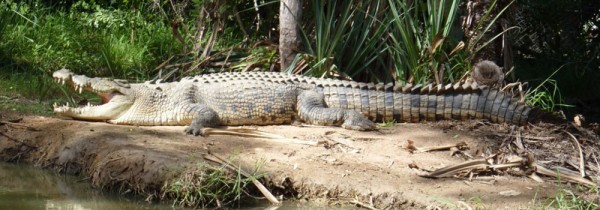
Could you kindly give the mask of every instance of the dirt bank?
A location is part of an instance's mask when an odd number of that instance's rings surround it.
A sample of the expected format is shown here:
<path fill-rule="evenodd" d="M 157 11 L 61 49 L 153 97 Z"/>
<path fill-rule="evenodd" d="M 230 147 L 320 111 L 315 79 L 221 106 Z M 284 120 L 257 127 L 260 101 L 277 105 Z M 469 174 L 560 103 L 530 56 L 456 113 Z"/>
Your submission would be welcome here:
<path fill-rule="evenodd" d="M 316 146 L 273 142 L 255 138 L 226 136 L 195 137 L 182 134 L 183 127 L 151 127 L 119 126 L 102 123 L 93 123 L 4 112 L 0 114 L 0 158 L 5 161 L 25 162 L 71 174 L 79 174 L 88 178 L 96 187 L 140 194 L 151 200 L 163 199 L 165 185 L 205 161 L 203 156 L 209 153 L 222 157 L 231 157 L 244 168 L 251 170 L 257 168 L 267 174 L 261 181 L 277 196 L 284 199 L 296 199 L 333 204 L 356 201 L 379 208 L 420 208 L 436 206 L 500 208 L 524 208 L 536 206 L 557 189 L 553 182 L 538 183 L 526 177 L 492 174 L 482 179 L 471 180 L 455 178 L 433 179 L 417 176 L 417 170 L 409 168 L 411 164 L 427 169 L 435 169 L 466 161 L 465 155 L 451 155 L 449 151 L 413 153 L 404 148 L 409 139 L 418 147 L 438 146 L 465 142 L 470 149 L 465 152 L 475 158 L 502 150 L 512 145 L 510 126 L 478 123 L 457 125 L 448 122 L 438 123 L 402 124 L 372 132 L 358 132 L 332 127 L 260 126 L 258 130 L 300 140 L 321 142 Z M 540 137 L 536 139 L 526 139 L 523 143 L 528 150 L 536 152 L 536 157 L 544 160 L 570 162 L 572 157 L 579 157 L 571 142 L 551 130 L 541 132 L 534 126 L 522 132 L 536 132 Z M 592 150 L 584 152 L 591 157 L 598 154 L 594 143 Z M 588 175 L 597 177 L 598 167 L 588 170 Z M 6 121 L 22 118 L 17 125 Z M 581 143 L 591 142 L 582 136 L 578 136 Z"/>

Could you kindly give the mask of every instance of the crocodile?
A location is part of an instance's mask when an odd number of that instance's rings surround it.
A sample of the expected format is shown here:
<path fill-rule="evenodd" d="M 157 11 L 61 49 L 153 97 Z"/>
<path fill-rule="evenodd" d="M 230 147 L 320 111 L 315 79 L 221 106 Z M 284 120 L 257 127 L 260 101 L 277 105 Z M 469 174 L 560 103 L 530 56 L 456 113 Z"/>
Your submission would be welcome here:
<path fill-rule="evenodd" d="M 100 103 L 96 105 L 92 104 L 76 107 L 54 105 L 54 113 L 79 120 L 100 121 L 116 124 L 141 125 L 186 125 L 185 133 L 202 136 L 202 128 L 226 125 L 263 125 L 288 124 L 298 121 L 319 125 L 339 126 L 353 130 L 373 130 L 378 128 L 374 122 L 390 121 L 405 122 L 431 121 L 446 119 L 462 120 L 467 119 L 486 119 L 493 122 L 523 125 L 532 120 L 532 114 L 536 109 L 519 101 L 509 93 L 473 82 L 462 82 L 445 85 L 425 84 L 427 85 L 368 83 L 331 79 L 326 79 L 272 72 L 243 72 L 215 73 L 183 78 L 176 82 L 164 82 L 160 80 L 154 80 L 141 83 L 130 83 L 125 80 L 78 75 L 64 68 L 53 73 L 54 79 L 59 83 L 71 85 L 77 92 L 88 91 L 100 96 Z"/>

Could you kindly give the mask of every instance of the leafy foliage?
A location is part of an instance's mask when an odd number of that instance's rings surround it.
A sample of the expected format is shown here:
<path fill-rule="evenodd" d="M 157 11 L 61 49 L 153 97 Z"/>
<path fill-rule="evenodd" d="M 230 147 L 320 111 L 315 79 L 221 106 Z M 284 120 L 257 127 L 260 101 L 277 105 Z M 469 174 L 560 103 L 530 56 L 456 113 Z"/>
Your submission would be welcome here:
<path fill-rule="evenodd" d="M 309 21 L 312 25 L 304 25 L 305 46 L 307 53 L 298 57 L 295 64 L 300 67 L 295 68 L 291 72 L 301 72 L 314 76 L 323 77 L 335 77 L 352 78 L 363 81 L 386 82 L 397 81 L 401 82 L 424 83 L 431 81 L 438 83 L 446 83 L 460 80 L 470 69 L 471 60 L 479 48 L 474 48 L 480 39 L 466 46 L 456 31 L 460 29 L 456 26 L 455 21 L 458 17 L 459 0 L 426 1 L 401 1 L 397 0 L 381 1 L 374 1 L 364 0 L 360 1 L 325 2 L 321 1 L 312 1 L 310 5 L 314 19 Z M 482 34 L 486 33 L 495 18 L 490 25 L 480 26 Z"/>
<path fill-rule="evenodd" d="M 371 0 L 313 1 L 303 2 L 305 18 L 301 24 L 304 34 L 304 52 L 295 60 L 296 68 L 289 71 L 320 77 L 330 77 L 377 82 L 448 83 L 463 79 L 469 73 L 474 57 L 483 48 L 509 31 L 515 36 L 515 72 L 522 78 L 537 86 L 555 69 L 564 65 L 564 69 L 553 78 L 564 94 L 592 98 L 600 88 L 596 81 L 598 77 L 598 5 L 589 0 L 579 0 L 572 2 L 504 1 L 503 5 L 518 5 L 516 14 L 508 7 L 495 9 L 497 0 L 491 1 L 491 7 L 480 14 L 483 20 L 474 24 L 480 32 L 466 41 L 458 22 L 461 1 L 451 0 L 402 1 L 398 0 L 377 1 Z M 162 1 L 118 0 L 73 1 L 4 0 L 0 5 L 0 72 L 6 80 L 16 79 L 25 83 L 18 86 L 35 90 L 28 95 L 47 96 L 51 82 L 47 78 L 50 72 L 63 67 L 94 76 L 106 76 L 142 80 L 158 75 L 171 75 L 173 79 L 185 75 L 218 71 L 277 70 L 278 55 L 274 49 L 277 45 L 249 47 L 253 41 L 277 40 L 278 2 L 267 0 L 248 1 L 202 0 Z M 515 17 L 519 27 L 511 27 L 497 34 L 482 36 L 501 21 L 505 12 Z M 583 87 L 593 91 L 580 91 Z"/>
<path fill-rule="evenodd" d="M 168 55 L 179 51 L 177 44 L 172 42 L 168 25 L 158 22 L 149 21 L 141 12 L 133 13 L 115 9 L 111 10 L 80 1 L 72 6 L 70 10 L 52 10 L 38 6 L 38 1 L 22 2 L 4 1 L 0 10 L 1 26 L 4 30 L 0 32 L 1 39 L 6 41 L 0 43 L 0 59 L 3 63 L 0 67 L 3 71 L 17 72 L 28 71 L 35 65 L 37 72 L 27 72 L 42 75 L 64 67 L 79 71 L 92 72 L 96 75 L 108 75 L 118 77 L 129 77 L 135 74 L 135 78 L 140 79 L 146 78 L 149 71 Z"/>
<path fill-rule="evenodd" d="M 314 18 L 311 22 L 315 24 L 313 31 L 311 26 L 305 27 L 309 30 L 303 30 L 305 48 L 309 52 L 302 57 L 310 66 L 304 73 L 310 75 L 321 77 L 330 77 L 340 73 L 344 77 L 355 77 L 361 75 L 368 75 L 376 79 L 385 79 L 385 74 L 381 74 L 381 70 L 385 68 L 385 62 L 381 59 L 385 57 L 386 47 L 381 39 L 387 29 L 386 25 L 377 19 L 377 14 L 382 11 L 383 7 L 380 1 L 363 1 L 359 2 L 345 1 L 341 3 L 314 0 L 311 5 Z"/>
<path fill-rule="evenodd" d="M 389 0 L 392 20 L 392 26 L 390 36 L 393 54 L 395 59 L 395 73 L 402 78 L 406 78 L 411 82 L 424 83 L 434 78 L 437 83 L 447 82 L 442 79 L 444 70 L 449 67 L 448 59 L 456 54 L 445 52 L 444 44 L 450 42 L 457 43 L 458 40 L 448 40 L 450 32 L 457 14 L 459 1 L 455 0 L 430 1 L 413 1 L 411 6 L 408 2 L 397 0 Z M 467 69 L 454 69 L 459 71 L 451 72 L 450 76 L 464 72 Z M 462 49 L 458 44 L 453 51 Z M 461 63 L 469 60 L 457 60 Z M 457 79 L 455 75 L 450 81 Z"/>
<path fill-rule="evenodd" d="M 32 0 L 28 1 L 16 1 L 9 0 L 0 2 L 0 41 L 0 75 L 0 79 L 18 89 L 20 93 L 30 97 L 36 97 L 41 100 L 56 92 L 55 85 L 49 76 L 51 72 L 61 68 L 68 68 L 80 73 L 84 72 L 89 75 L 107 76 L 142 80 L 148 78 L 154 68 L 171 54 L 175 54 L 181 50 L 181 46 L 173 40 L 168 24 L 158 21 L 151 13 L 131 12 L 115 8 L 102 7 L 97 4 L 78 1 L 65 8 L 64 5 L 44 5 L 49 2 Z"/>

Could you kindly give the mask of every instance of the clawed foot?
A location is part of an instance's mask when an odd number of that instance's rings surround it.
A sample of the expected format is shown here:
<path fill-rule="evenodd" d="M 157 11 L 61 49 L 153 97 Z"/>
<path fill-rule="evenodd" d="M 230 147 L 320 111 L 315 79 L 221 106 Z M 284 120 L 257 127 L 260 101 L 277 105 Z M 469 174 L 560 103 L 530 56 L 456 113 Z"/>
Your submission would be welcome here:
<path fill-rule="evenodd" d="M 200 136 L 198 135 L 205 137 L 206 135 L 202 126 L 194 126 L 193 125 L 186 127 L 184 130 L 185 133 L 189 135 Z"/>
<path fill-rule="evenodd" d="M 341 126 L 346 129 L 364 131 L 376 130 L 377 129 L 377 125 L 373 122 L 357 112 L 347 112 L 346 114 L 346 118 L 344 122 Z"/>

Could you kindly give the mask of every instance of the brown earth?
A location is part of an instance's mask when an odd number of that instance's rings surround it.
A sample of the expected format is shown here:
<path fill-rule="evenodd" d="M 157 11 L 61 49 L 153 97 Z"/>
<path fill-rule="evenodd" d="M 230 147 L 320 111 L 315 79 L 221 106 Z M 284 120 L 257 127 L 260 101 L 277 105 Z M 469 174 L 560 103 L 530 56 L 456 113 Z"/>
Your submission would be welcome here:
<path fill-rule="evenodd" d="M 476 207 L 489 209 L 508 208 L 529 208 L 541 205 L 556 192 L 557 187 L 550 177 L 539 183 L 517 173 L 499 171 L 492 173 L 475 175 L 473 179 L 459 177 L 434 179 L 419 176 L 420 171 L 408 166 L 414 165 L 431 170 L 467 161 L 466 155 L 451 155 L 450 151 L 411 153 L 405 147 L 409 139 L 418 147 L 447 145 L 465 142 L 470 149 L 463 152 L 477 158 L 499 152 L 514 153 L 516 132 L 525 137 L 522 142 L 526 150 L 533 153 L 539 163 L 569 167 L 573 161 L 578 164 L 578 150 L 563 132 L 566 126 L 546 125 L 520 127 L 484 123 L 472 121 L 458 123 L 449 121 L 434 123 L 402 124 L 371 132 L 357 132 L 334 127 L 269 126 L 259 127 L 245 127 L 300 140 L 320 142 L 317 146 L 275 142 L 258 138 L 217 135 L 202 137 L 184 135 L 182 126 L 164 127 L 143 127 L 116 125 L 68 120 L 51 117 L 31 116 L 5 111 L 0 113 L 0 158 L 5 161 L 25 162 L 71 174 L 79 174 L 89 179 L 93 185 L 100 188 L 131 192 L 144 196 L 149 200 L 169 199 L 164 192 L 166 184 L 190 171 L 206 160 L 205 155 L 209 153 L 222 157 L 230 157 L 249 171 L 257 167 L 267 175 L 260 180 L 279 198 L 331 204 L 348 204 L 354 200 L 379 209 L 398 208 L 454 207 L 459 208 Z M 570 128 L 585 149 L 586 159 L 592 160 L 598 156 L 598 137 L 594 134 L 579 132 Z M 588 176 L 598 177 L 599 171 L 596 163 L 592 161 L 586 165 Z"/>

